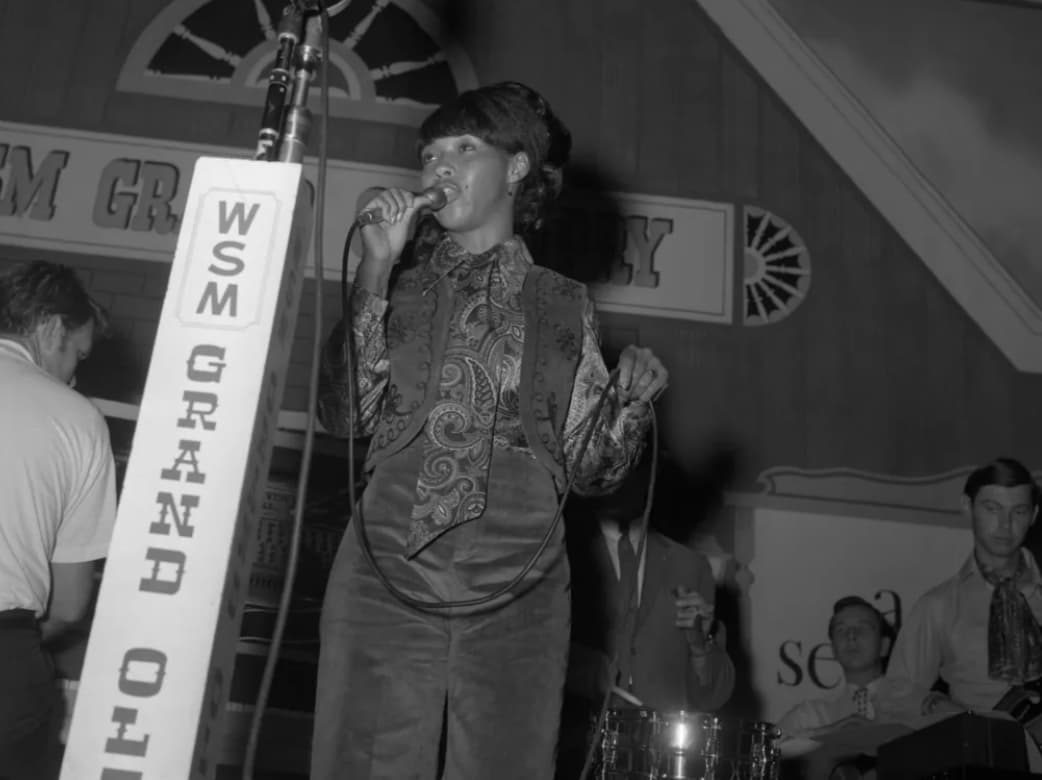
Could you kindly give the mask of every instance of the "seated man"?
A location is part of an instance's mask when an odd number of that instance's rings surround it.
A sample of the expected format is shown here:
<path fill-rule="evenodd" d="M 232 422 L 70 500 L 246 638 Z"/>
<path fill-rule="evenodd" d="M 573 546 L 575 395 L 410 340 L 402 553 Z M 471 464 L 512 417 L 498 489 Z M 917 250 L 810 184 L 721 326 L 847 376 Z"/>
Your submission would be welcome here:
<path fill-rule="evenodd" d="M 992 710 L 1013 690 L 1042 677 L 1042 577 L 1033 557 L 1023 547 L 1024 538 L 1037 517 L 1039 490 L 1027 468 L 1016 460 L 1000 458 L 974 471 L 965 482 L 962 504 L 973 531 L 973 551 L 954 575 L 925 593 L 909 612 L 893 648 L 885 680 L 880 687 L 878 705 L 884 716 L 908 723 L 923 715 Z M 948 695 L 931 690 L 939 676 L 948 685 Z"/>
<path fill-rule="evenodd" d="M 828 633 L 835 659 L 843 670 L 844 681 L 825 697 L 805 700 L 788 711 L 777 724 L 783 732 L 797 736 L 815 737 L 847 725 L 859 725 L 875 719 L 876 689 L 884 671 L 885 657 L 890 648 L 892 630 L 881 613 L 867 601 L 857 596 L 848 596 L 836 601 L 828 627 Z"/>
<path fill-rule="evenodd" d="M 728 701 L 734 686 L 734 667 L 725 650 L 715 620 L 715 581 L 707 557 L 654 531 L 650 531 L 640 552 L 641 523 L 649 473 L 648 457 L 619 490 L 607 497 L 589 501 L 589 517 L 569 517 L 568 545 L 572 574 L 572 635 L 560 750 L 562 764 L 575 764 L 558 772 L 558 778 L 578 777 L 582 754 L 576 747 L 589 742 L 588 724 L 598 711 L 608 690 L 617 691 L 612 708 L 640 705 L 665 713 L 682 710 L 712 713 Z"/>

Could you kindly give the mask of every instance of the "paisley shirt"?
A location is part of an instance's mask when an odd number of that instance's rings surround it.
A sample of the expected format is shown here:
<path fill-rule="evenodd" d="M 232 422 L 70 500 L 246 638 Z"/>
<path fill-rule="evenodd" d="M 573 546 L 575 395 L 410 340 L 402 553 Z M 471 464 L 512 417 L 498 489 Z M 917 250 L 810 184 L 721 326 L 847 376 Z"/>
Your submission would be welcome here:
<path fill-rule="evenodd" d="M 472 256 L 445 236 L 429 260 L 440 278 L 449 277 L 453 291 L 452 313 L 438 397 L 422 431 L 424 459 L 417 480 L 407 549 L 412 554 L 449 527 L 482 516 L 487 498 L 487 470 L 492 447 L 510 450 L 532 457 L 521 424 L 518 395 L 525 330 L 521 299 L 522 285 L 532 261 L 521 239 L 516 237 L 479 256 Z M 594 307 L 589 302 L 583 317 L 583 342 L 563 436 L 567 473 L 574 476 L 573 491 L 587 495 L 611 492 L 622 480 L 641 453 L 650 417 L 644 404 L 622 404 L 613 390 L 609 395 L 585 452 L 578 453 L 588 424 L 609 377 L 601 355 Z M 325 353 L 323 390 L 320 399 L 320 416 L 326 428 L 340 435 L 369 436 L 376 427 L 390 372 L 385 330 L 387 302 L 357 287 L 352 293 L 352 303 L 358 402 L 354 431 L 349 430 L 345 344 L 335 333 Z"/>
<path fill-rule="evenodd" d="M 453 242 L 441 242 L 431 260 L 432 269 L 440 278 L 448 275 L 454 292 L 448 336 L 436 402 L 428 417 L 423 444 L 423 463 L 419 473 L 407 547 L 410 554 L 425 546 L 433 537 L 454 526 L 480 516 L 484 512 L 492 447 L 523 443 L 517 391 L 520 381 L 524 323 L 520 293 L 527 266 L 521 253 L 512 245 L 501 245 L 473 258 Z"/>

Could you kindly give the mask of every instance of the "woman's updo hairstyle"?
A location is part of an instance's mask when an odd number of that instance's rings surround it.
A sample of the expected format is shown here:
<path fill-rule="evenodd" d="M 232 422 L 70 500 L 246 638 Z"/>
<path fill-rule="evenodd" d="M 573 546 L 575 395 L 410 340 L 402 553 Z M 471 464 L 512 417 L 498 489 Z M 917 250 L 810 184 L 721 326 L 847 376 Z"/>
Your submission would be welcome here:
<path fill-rule="evenodd" d="M 510 154 L 525 152 L 529 158 L 530 171 L 519 183 L 515 198 L 515 231 L 523 235 L 534 233 L 542 228 L 547 206 L 560 194 L 563 182 L 563 169 L 571 151 L 571 135 L 543 97 L 534 90 L 519 82 L 502 82 L 461 93 L 455 100 L 436 109 L 420 126 L 418 144 L 421 149 L 436 139 L 453 136 L 472 135 Z"/>

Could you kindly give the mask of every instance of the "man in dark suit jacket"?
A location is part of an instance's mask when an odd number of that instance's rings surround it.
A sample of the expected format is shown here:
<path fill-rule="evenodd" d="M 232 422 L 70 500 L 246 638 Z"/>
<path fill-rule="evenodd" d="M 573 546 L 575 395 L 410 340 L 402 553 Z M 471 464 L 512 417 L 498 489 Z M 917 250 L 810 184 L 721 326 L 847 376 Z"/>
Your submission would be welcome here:
<path fill-rule="evenodd" d="M 639 468 L 616 494 L 584 503 L 584 512 L 568 519 L 568 547 L 572 573 L 572 638 L 561 743 L 562 765 L 569 765 L 558 778 L 578 777 L 577 742 L 590 740 L 588 725 L 609 689 L 616 688 L 625 692 L 611 703 L 612 707 L 634 706 L 632 698 L 664 715 L 679 710 L 708 713 L 723 707 L 734 689 L 734 666 L 715 634 L 715 582 L 707 557 L 652 530 L 647 534 L 642 557 L 637 554 L 648 470 Z M 636 604 L 628 607 L 623 599 L 627 584 L 629 591 L 636 580 Z M 617 651 L 617 671 L 613 678 L 608 670 Z"/>

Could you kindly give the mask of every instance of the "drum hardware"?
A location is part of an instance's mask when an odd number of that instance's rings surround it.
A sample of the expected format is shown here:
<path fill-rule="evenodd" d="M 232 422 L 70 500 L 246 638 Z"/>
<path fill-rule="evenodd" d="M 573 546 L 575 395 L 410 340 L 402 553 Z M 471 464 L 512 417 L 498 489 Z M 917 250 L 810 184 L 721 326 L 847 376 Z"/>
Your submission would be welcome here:
<path fill-rule="evenodd" d="M 663 713 L 644 707 L 608 710 L 599 737 L 599 762 L 597 780 L 778 780 L 780 769 L 780 730 L 772 723 L 745 721 L 686 711 Z"/>

